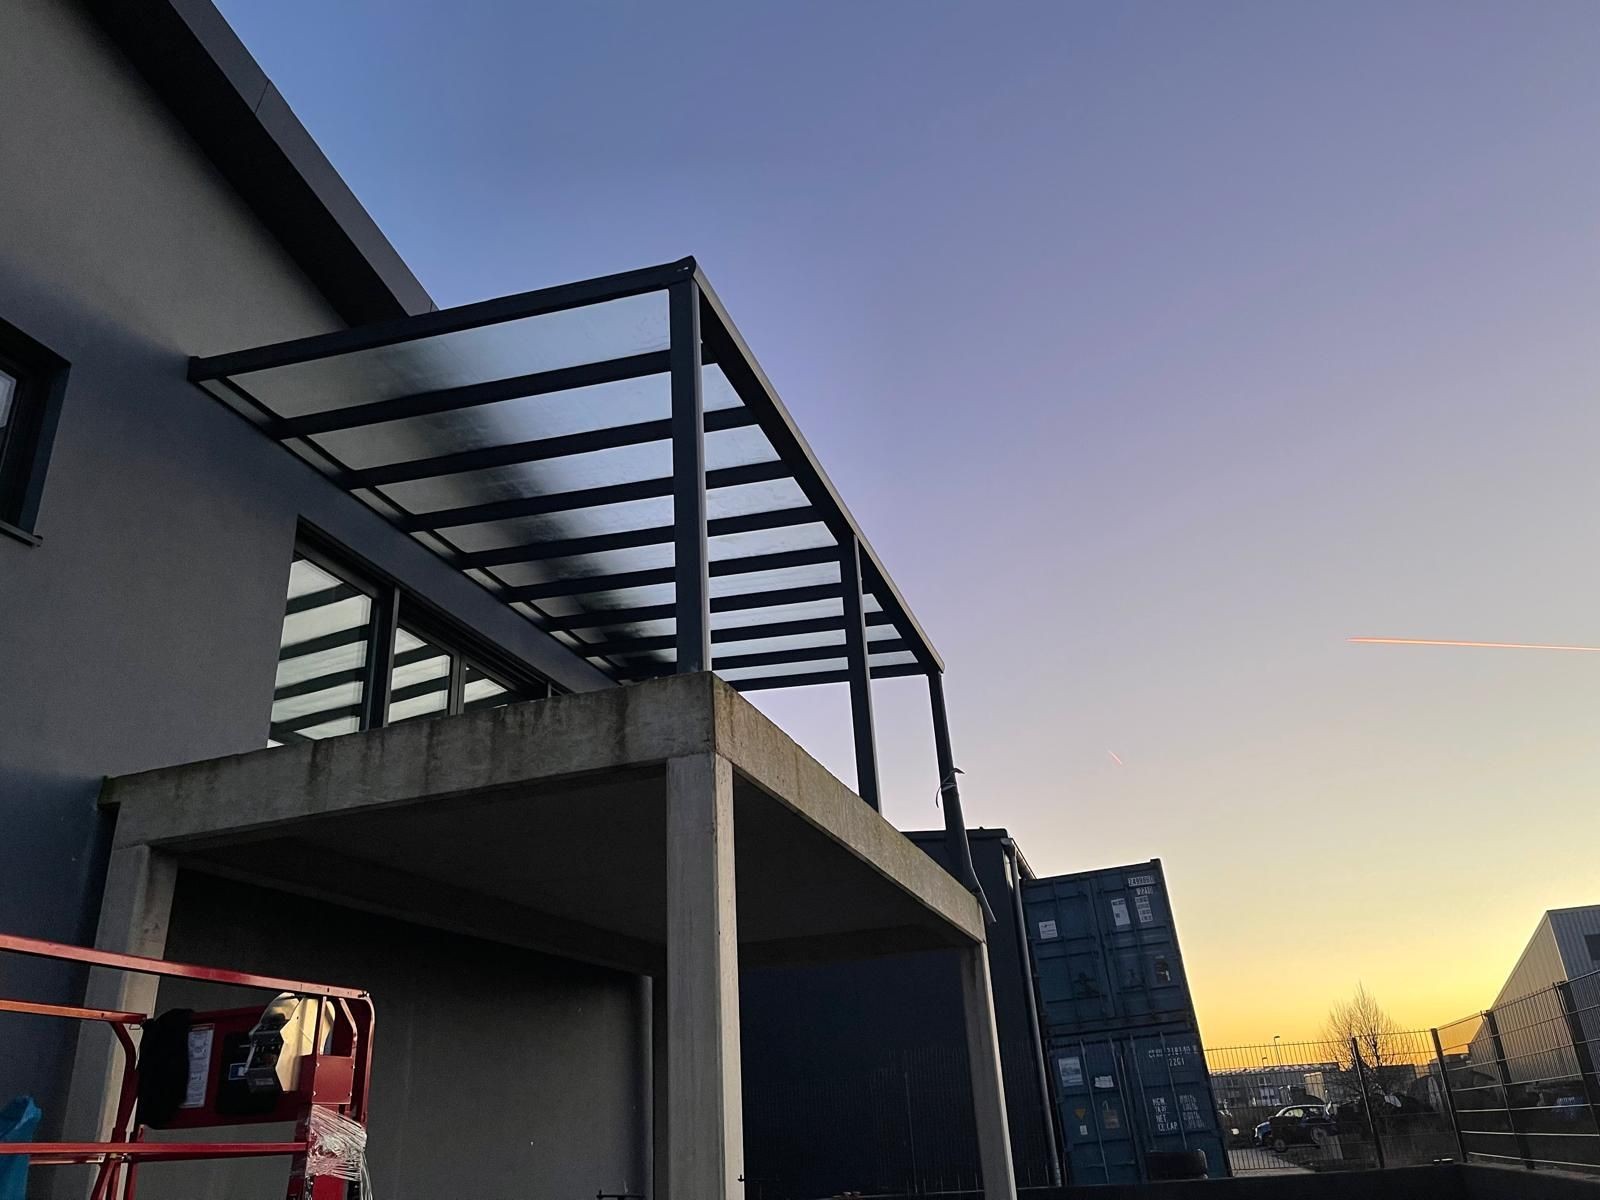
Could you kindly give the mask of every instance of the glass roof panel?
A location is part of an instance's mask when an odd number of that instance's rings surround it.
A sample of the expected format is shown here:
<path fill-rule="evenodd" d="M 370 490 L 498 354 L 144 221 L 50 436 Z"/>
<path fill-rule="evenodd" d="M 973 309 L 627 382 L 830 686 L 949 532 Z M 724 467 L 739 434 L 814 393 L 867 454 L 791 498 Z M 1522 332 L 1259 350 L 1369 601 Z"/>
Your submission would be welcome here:
<path fill-rule="evenodd" d="M 670 418 L 670 379 L 665 373 L 656 375 L 495 402 L 447 412 L 378 423 L 319 435 L 313 439 L 348 467 L 361 469 L 467 451 Z"/>
<path fill-rule="evenodd" d="M 611 360 L 669 348 L 667 293 L 658 291 L 575 308 L 239 374 L 234 381 L 279 416 L 292 417 L 426 392 Z"/>

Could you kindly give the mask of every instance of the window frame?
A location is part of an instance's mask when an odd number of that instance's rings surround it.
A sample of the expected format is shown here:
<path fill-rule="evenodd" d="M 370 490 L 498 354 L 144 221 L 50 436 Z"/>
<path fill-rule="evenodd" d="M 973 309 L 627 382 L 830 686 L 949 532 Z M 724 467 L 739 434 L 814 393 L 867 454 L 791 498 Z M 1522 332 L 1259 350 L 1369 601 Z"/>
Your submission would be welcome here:
<path fill-rule="evenodd" d="M 42 543 L 36 528 L 44 484 L 66 388 L 69 362 L 6 321 L 0 318 L 0 369 L 16 380 L 10 417 L 0 438 L 0 532 L 31 546 Z"/>
<path fill-rule="evenodd" d="M 510 692 L 510 703 L 547 698 L 559 692 L 555 684 L 410 591 L 402 583 L 375 569 L 313 527 L 301 525 L 290 558 L 303 557 L 328 574 L 371 598 L 373 606 L 369 629 L 358 732 L 389 727 L 397 638 L 401 629 L 428 642 L 451 659 L 446 709 L 402 719 L 398 724 L 464 713 L 465 673 L 469 665 Z"/>

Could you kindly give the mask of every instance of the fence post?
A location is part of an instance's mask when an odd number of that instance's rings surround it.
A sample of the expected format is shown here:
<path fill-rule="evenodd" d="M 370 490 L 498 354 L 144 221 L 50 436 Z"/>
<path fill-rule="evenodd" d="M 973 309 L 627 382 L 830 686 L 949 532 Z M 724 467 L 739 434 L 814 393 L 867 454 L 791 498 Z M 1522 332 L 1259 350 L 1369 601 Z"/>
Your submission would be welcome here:
<path fill-rule="evenodd" d="M 1510 1091 L 1512 1083 L 1508 1062 L 1495 1013 L 1491 1009 L 1483 1011 L 1483 1019 L 1490 1035 L 1502 1088 L 1503 1107 L 1515 1138 L 1516 1145 L 1525 1167 L 1530 1170 L 1535 1169 L 1535 1164 L 1524 1133 L 1512 1108 Z"/>
<path fill-rule="evenodd" d="M 1558 981 L 1555 985 L 1565 1017 L 1592 1123 L 1600 1135 L 1600 1081 L 1588 1040 L 1585 1035 L 1581 1014 L 1572 991 L 1570 981 Z"/>
<path fill-rule="evenodd" d="M 1456 1142 L 1458 1159 L 1463 1165 L 1467 1160 L 1464 1142 L 1454 1101 L 1445 1058 L 1437 1028 L 1431 1028 L 1430 1033 L 1440 1073 L 1441 1091 Z"/>
<path fill-rule="evenodd" d="M 1357 1039 L 1352 1036 L 1350 1043 L 1353 1063 L 1362 1097 L 1361 1101 L 1367 1120 L 1369 1131 L 1372 1137 L 1377 1168 L 1382 1169 L 1386 1166 L 1381 1138 L 1378 1132 L 1373 1110 L 1372 1097 L 1367 1087 L 1366 1076 Z"/>

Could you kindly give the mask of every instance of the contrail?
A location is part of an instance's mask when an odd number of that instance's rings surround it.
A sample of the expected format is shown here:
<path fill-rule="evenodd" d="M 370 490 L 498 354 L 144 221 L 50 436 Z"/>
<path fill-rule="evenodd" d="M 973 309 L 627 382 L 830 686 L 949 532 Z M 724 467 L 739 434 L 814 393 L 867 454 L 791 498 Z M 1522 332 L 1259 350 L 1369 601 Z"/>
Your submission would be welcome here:
<path fill-rule="evenodd" d="M 1558 651 L 1586 653 L 1600 653 L 1600 646 L 1549 644 L 1401 638 L 1363 637 L 1351 637 L 1346 640 L 1351 643 L 1364 644 L 1403 645 Z"/>
<path fill-rule="evenodd" d="M 1108 748 L 1107 749 L 1107 753 L 1113 762 L 1120 767 L 1125 765 L 1124 761 L 1115 752 Z"/>

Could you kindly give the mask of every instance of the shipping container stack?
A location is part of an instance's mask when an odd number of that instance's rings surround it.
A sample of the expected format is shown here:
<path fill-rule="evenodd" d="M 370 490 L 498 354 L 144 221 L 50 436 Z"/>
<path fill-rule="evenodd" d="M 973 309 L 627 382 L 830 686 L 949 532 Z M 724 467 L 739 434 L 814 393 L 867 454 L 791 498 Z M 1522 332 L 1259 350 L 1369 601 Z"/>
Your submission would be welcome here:
<path fill-rule="evenodd" d="M 1142 1183 L 1203 1173 L 1214 1179 L 1229 1175 L 1227 1158 L 1160 860 L 1135 865 L 1023 882 L 1022 895 L 1049 1074 L 1071 1183 L 1078 1185 Z"/>

